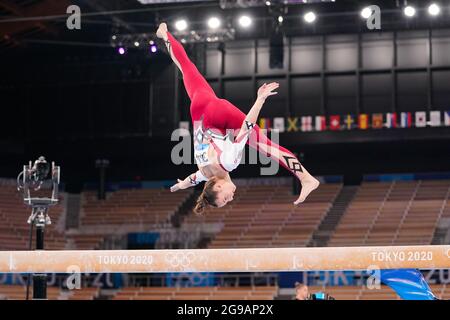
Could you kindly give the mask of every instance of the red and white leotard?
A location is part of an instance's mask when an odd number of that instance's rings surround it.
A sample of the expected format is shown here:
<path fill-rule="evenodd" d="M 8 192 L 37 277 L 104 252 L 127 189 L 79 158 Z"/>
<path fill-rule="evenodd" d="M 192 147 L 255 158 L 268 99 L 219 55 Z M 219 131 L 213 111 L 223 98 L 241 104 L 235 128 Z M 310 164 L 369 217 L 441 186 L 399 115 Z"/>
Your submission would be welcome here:
<path fill-rule="evenodd" d="M 194 128 L 194 155 L 197 165 L 201 168 L 211 164 L 212 163 L 208 156 L 208 150 L 213 147 L 217 154 L 218 163 L 225 171 L 230 172 L 237 168 L 241 162 L 244 148 L 248 141 L 250 134 L 255 126 L 255 124 L 244 120 L 245 124 L 239 132 L 235 139 L 232 131 L 227 132 L 227 134 L 218 133 L 211 129 L 205 129 L 201 120 Z M 198 170 L 195 175 L 196 177 L 195 182 L 198 183 L 209 180 Z"/>

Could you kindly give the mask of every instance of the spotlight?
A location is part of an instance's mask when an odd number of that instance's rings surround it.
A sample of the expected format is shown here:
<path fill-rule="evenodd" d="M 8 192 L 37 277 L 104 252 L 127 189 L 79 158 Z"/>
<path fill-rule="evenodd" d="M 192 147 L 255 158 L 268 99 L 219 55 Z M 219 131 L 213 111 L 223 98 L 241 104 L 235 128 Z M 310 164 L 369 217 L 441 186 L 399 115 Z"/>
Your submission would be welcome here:
<path fill-rule="evenodd" d="M 116 38 L 116 35 L 112 35 L 111 39 L 112 37 L 112 40 L 116 40 L 117 36 Z"/>
<path fill-rule="evenodd" d="M 315 21 L 316 20 L 316 16 L 314 12 L 309 12 L 304 15 L 304 19 L 307 23 L 311 23 Z"/>
<path fill-rule="evenodd" d="M 439 5 L 435 4 L 437 3 L 432 3 L 428 8 L 428 13 L 433 16 L 435 16 L 439 15 L 441 10 L 439 6 Z"/>
<path fill-rule="evenodd" d="M 118 53 L 121 55 L 124 55 L 125 53 L 125 49 L 123 47 L 119 47 L 118 49 Z"/>
<path fill-rule="evenodd" d="M 281 23 L 283 22 L 284 18 L 282 16 L 278 16 L 278 22 Z"/>
<path fill-rule="evenodd" d="M 266 6 L 270 6 L 271 4 L 271 2 L 269 1 L 267 1 L 265 2 Z"/>
<path fill-rule="evenodd" d="M 188 25 L 187 24 L 186 20 L 182 19 L 183 20 L 179 20 L 175 22 L 175 27 L 178 31 L 182 31 L 186 29 Z"/>
<path fill-rule="evenodd" d="M 156 45 L 151 45 L 150 49 L 152 53 L 154 53 L 158 50 L 157 49 Z"/>
<path fill-rule="evenodd" d="M 134 42 L 135 47 L 139 47 L 140 43 L 137 41 Z"/>
<path fill-rule="evenodd" d="M 248 16 L 244 16 L 246 15 L 239 17 L 239 23 L 242 27 L 246 28 L 250 26 L 252 22 L 251 18 Z"/>
<path fill-rule="evenodd" d="M 371 15 L 372 14 L 372 10 L 368 7 L 364 8 L 361 12 L 361 16 L 365 19 L 368 19 Z"/>
<path fill-rule="evenodd" d="M 416 9 L 414 7 L 410 6 L 406 6 L 404 9 L 404 14 L 408 17 L 413 17 L 416 13 Z"/>
<path fill-rule="evenodd" d="M 150 45 L 153 45 L 154 43 L 153 39 L 152 41 L 151 39 L 149 42 Z"/>
<path fill-rule="evenodd" d="M 220 25 L 221 24 L 220 20 L 216 17 L 212 17 L 208 20 L 208 24 L 209 28 L 213 29 L 217 29 Z"/>

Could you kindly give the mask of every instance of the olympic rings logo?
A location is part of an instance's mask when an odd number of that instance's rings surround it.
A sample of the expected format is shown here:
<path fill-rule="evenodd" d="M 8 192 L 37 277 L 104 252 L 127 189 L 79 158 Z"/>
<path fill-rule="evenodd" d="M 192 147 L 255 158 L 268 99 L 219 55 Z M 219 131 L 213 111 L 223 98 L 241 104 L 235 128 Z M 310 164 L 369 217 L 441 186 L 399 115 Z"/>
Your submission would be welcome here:
<path fill-rule="evenodd" d="M 165 258 L 166 261 L 170 266 L 174 268 L 178 268 L 180 267 L 185 268 L 189 267 L 191 263 L 194 259 L 195 257 L 194 253 L 168 253 Z"/>

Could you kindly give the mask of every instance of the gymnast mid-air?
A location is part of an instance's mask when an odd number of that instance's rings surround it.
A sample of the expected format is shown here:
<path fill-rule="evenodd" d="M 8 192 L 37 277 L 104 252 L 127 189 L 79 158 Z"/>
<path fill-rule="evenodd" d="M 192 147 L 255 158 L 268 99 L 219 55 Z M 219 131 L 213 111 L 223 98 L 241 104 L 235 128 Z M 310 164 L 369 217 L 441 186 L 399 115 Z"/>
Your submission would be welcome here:
<path fill-rule="evenodd" d="M 306 197 L 319 186 L 319 181 L 310 174 L 300 163 L 293 153 L 268 139 L 256 124 L 261 109 L 265 101 L 269 96 L 277 94 L 276 90 L 280 85 L 275 82 L 262 85 L 257 92 L 257 98 L 250 111 L 246 115 L 229 101 L 217 97 L 213 90 L 195 66 L 189 59 L 183 47 L 169 32 L 165 23 L 161 23 L 156 33 L 157 37 L 163 40 L 172 59 L 182 73 L 184 85 L 191 102 L 190 111 L 194 129 L 194 153 L 198 168 L 197 172 L 193 173 L 183 180 L 178 179 L 178 183 L 171 187 L 172 192 L 194 186 L 201 182 L 206 181 L 203 191 L 199 197 L 194 212 L 201 215 L 207 206 L 222 207 L 233 200 L 236 187 L 228 174 L 240 164 L 244 147 L 247 143 L 253 148 L 275 160 L 298 178 L 302 186 L 300 194 L 294 204 L 297 205 L 305 201 Z M 236 132 L 235 137 L 230 137 L 229 130 Z"/>

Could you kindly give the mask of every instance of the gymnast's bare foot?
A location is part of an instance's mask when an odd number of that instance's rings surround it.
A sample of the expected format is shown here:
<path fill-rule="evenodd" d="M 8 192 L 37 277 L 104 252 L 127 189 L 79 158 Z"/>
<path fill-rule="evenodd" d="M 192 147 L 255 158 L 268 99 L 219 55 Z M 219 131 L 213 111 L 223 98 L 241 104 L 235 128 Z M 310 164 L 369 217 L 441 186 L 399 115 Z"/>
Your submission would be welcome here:
<path fill-rule="evenodd" d="M 301 181 L 302 189 L 301 187 L 301 192 L 299 197 L 294 203 L 294 205 L 297 205 L 305 201 L 305 200 L 309 194 L 317 188 L 320 184 L 320 183 L 317 179 L 310 175 L 307 177 L 302 179 Z"/>
<path fill-rule="evenodd" d="M 156 32 L 157 37 L 163 39 L 165 41 L 169 40 L 168 39 L 167 32 L 168 31 L 167 24 L 165 23 L 161 23 L 159 26 L 158 30 Z"/>

